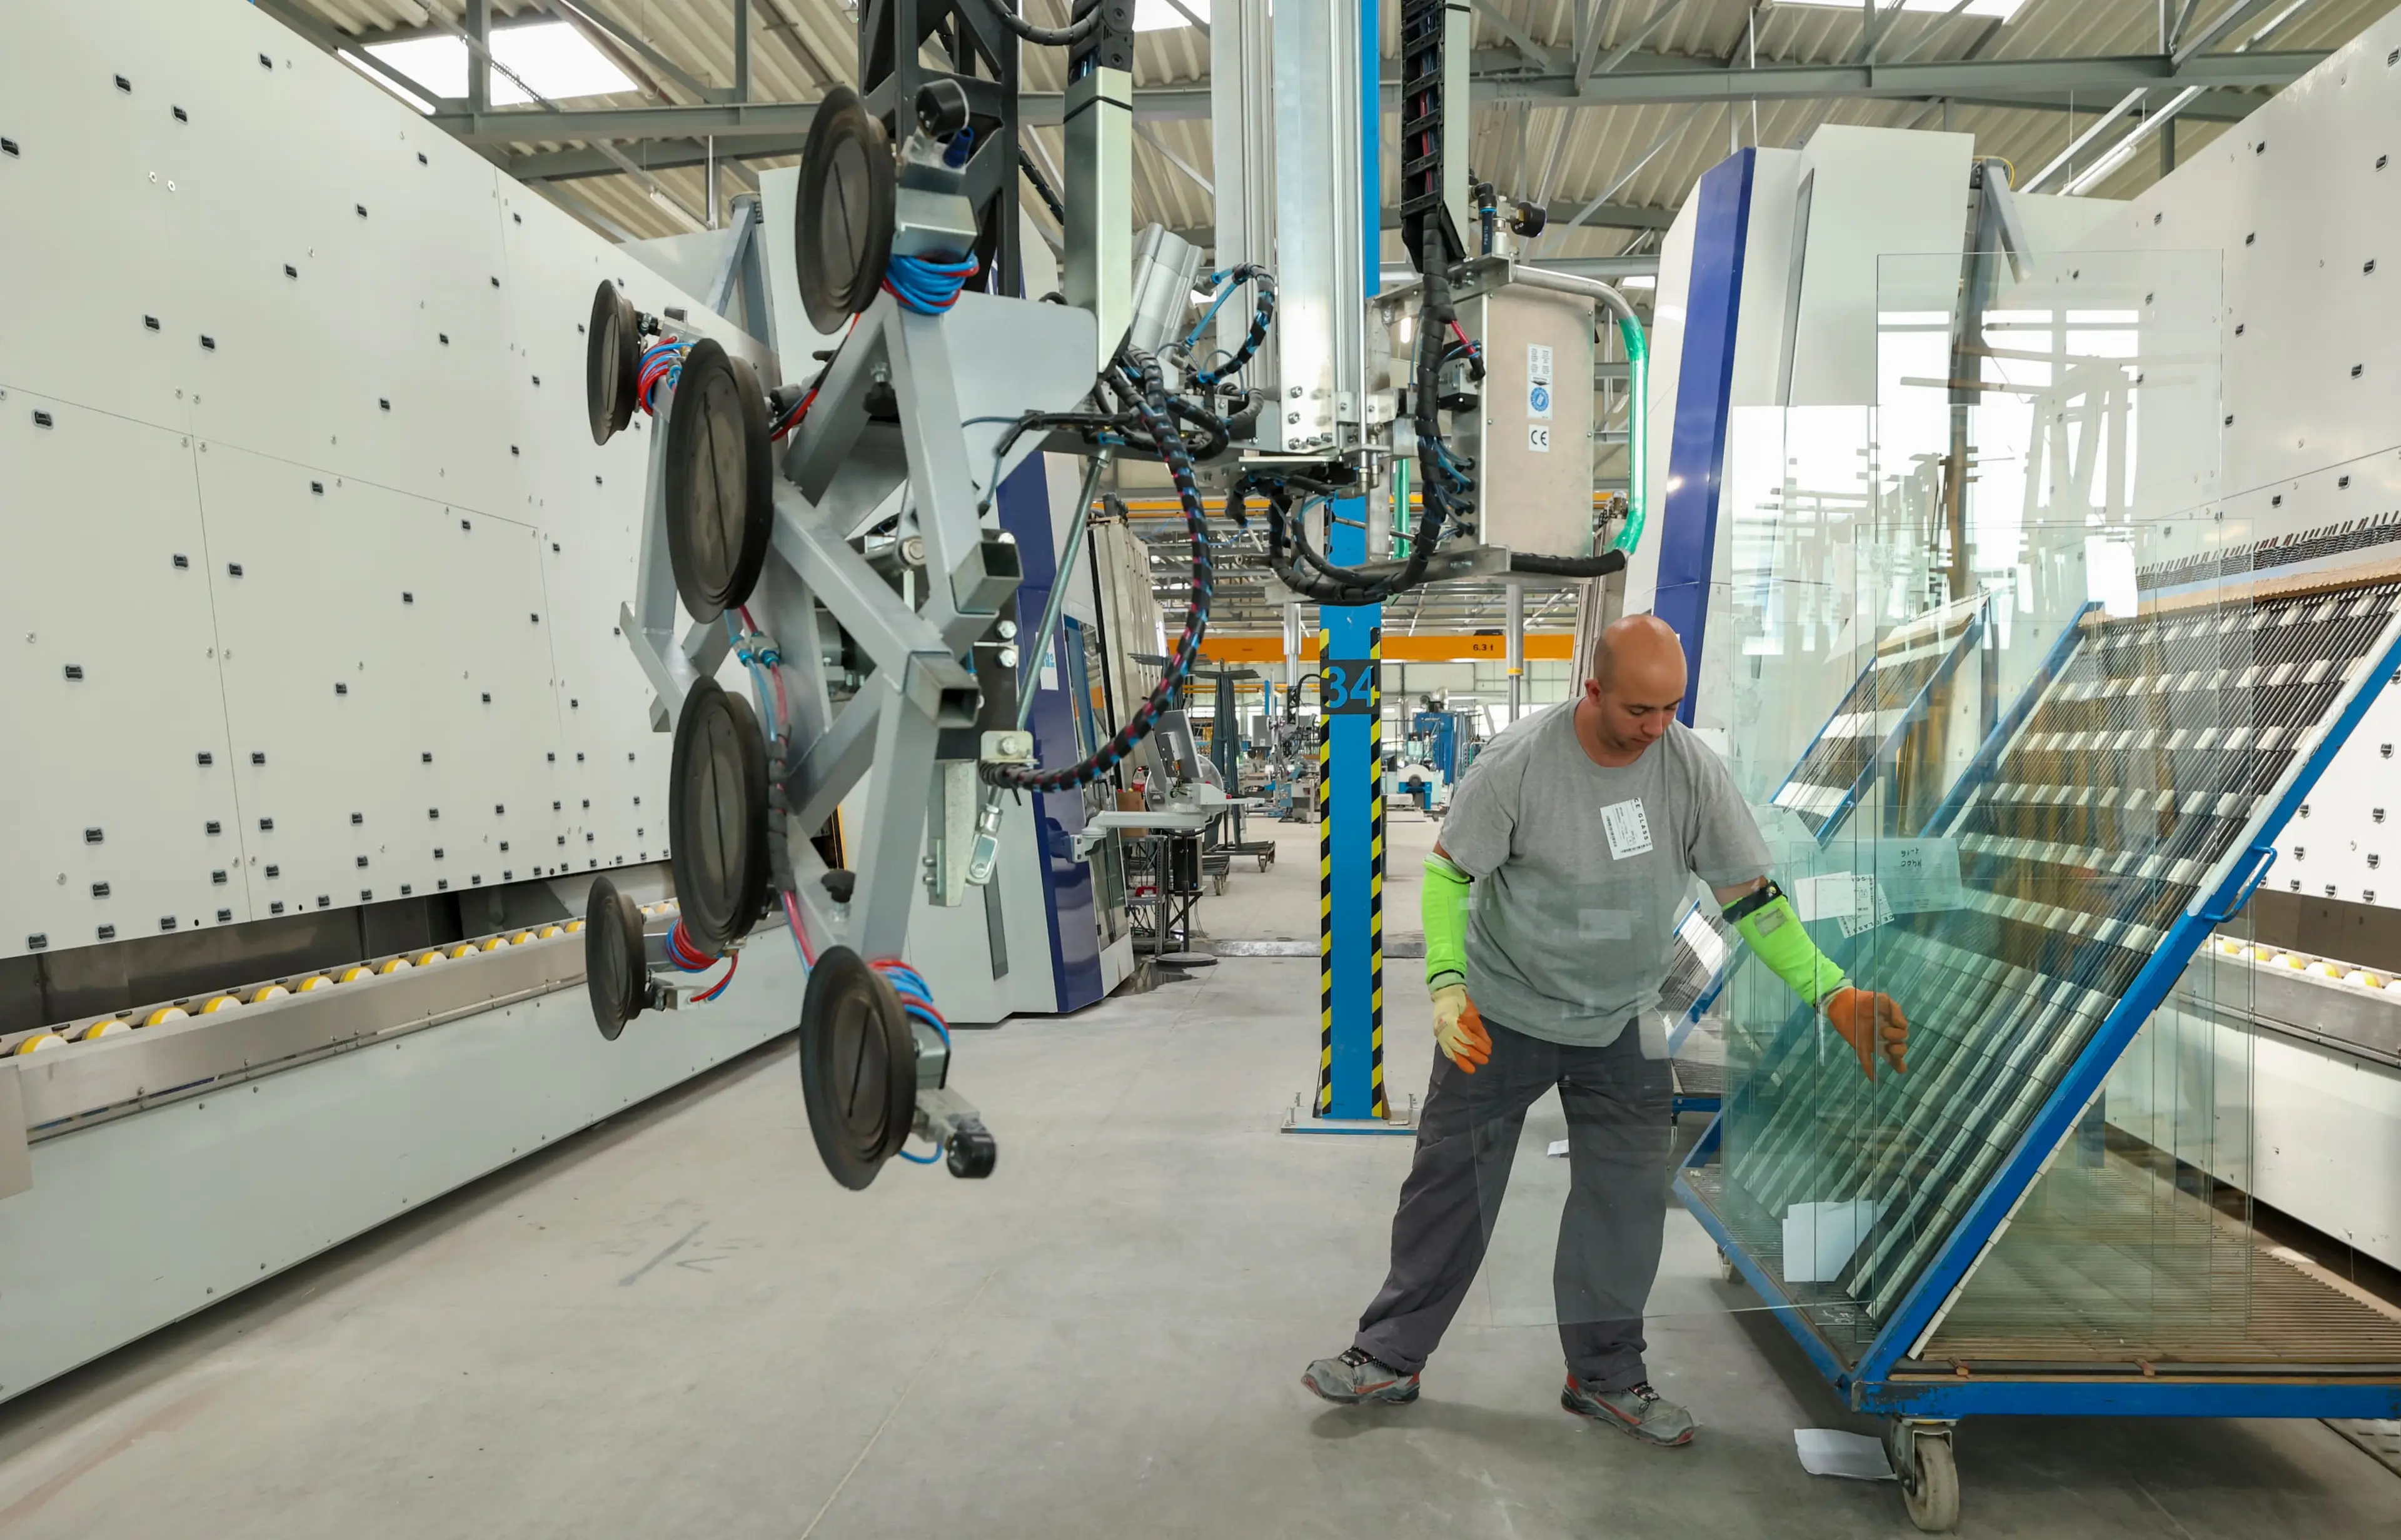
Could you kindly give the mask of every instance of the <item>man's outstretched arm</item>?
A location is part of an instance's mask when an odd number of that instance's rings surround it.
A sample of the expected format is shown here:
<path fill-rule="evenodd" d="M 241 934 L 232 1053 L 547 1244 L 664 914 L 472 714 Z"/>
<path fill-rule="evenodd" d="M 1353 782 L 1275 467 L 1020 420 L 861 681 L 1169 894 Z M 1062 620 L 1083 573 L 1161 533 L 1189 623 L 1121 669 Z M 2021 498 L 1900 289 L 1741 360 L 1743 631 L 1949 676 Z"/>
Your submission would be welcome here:
<path fill-rule="evenodd" d="M 1853 987 L 1839 969 L 1816 945 L 1786 896 L 1771 880 L 1763 877 L 1711 889 L 1724 914 L 1754 953 L 1807 1003 L 1817 1008 L 1853 1048 L 1866 1075 L 1875 1079 L 1874 1056 L 1879 1049 L 1897 1072 L 1906 1072 L 1907 1020 L 1900 1005 L 1888 997 Z"/>

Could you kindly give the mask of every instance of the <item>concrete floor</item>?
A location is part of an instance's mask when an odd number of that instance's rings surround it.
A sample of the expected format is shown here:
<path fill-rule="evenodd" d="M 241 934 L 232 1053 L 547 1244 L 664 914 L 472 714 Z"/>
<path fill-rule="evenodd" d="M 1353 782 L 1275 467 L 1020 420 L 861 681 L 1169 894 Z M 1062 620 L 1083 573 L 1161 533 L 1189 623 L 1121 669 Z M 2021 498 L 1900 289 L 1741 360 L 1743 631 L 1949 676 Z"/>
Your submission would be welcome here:
<path fill-rule="evenodd" d="M 1565 1173 L 1539 1151 L 1560 1130 L 1555 1105 L 1538 1111 L 1485 1280 L 1410 1409 L 1331 1409 L 1297 1383 L 1308 1358 L 1338 1350 L 1377 1280 L 1406 1140 L 1286 1137 L 1274 1131 L 1315 1062 L 1313 961 L 1245 958 L 1062 1021 L 1025 1021 L 962 1041 L 960 1079 L 1003 1139 L 999 1173 L 981 1186 L 897 1164 L 863 1195 L 836 1189 L 812 1149 L 789 1052 L 772 1050 L 0 1409 L 0 1535 L 8 1540 L 133 1536 L 1029 1536 L 1891 1535 L 1911 1533 L 1893 1488 L 1808 1478 L 1792 1454 L 1796 1426 L 1872 1427 L 1846 1416 L 1752 1297 L 1720 1281 L 1704 1234 L 1677 1210 L 1653 1308 L 1653 1377 L 1706 1424 L 1692 1449 L 1657 1452 L 1558 1411 L 1557 1341 L 1548 1323 L 1548 1244 Z M 2390 1534 L 2401 1519 L 2401 1481 L 2319 1423 L 1994 1420 L 1960 1431 L 1967 1534 L 2217 1536 Z M 1217 935 L 1313 936 L 1314 833 L 1292 828 L 1283 860 L 1203 906 Z M 1421 1087 L 1430 1059 L 1422 998 L 1398 964 L 1391 992 L 1392 1083 Z M 1413 870 L 1433 826 L 1395 816 L 1393 931 L 1414 930 Z M 40 1330 L 41 1301 L 3 1300 L 0 1330 Z"/>

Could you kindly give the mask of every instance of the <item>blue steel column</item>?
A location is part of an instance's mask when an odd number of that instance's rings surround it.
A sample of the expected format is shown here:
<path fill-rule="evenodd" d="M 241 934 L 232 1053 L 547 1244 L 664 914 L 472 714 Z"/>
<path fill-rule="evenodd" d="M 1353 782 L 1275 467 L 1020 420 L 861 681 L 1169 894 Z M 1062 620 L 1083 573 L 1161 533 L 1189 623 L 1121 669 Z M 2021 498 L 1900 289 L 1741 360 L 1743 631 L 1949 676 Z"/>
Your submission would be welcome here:
<path fill-rule="evenodd" d="M 1365 693 L 1366 709 L 1338 710 L 1327 704 L 1322 722 L 1326 737 L 1320 802 L 1323 859 L 1321 922 L 1323 1042 L 1317 1116 L 1349 1120 L 1383 1119 L 1388 1113 L 1382 1074 L 1381 887 L 1384 864 L 1380 756 L 1380 704 L 1377 666 L 1382 606 L 1338 607 L 1321 606 L 1323 702 Z M 1379 29 L 1378 0 L 1362 0 L 1360 23 L 1362 117 L 1361 217 L 1366 295 L 1378 293 L 1380 274 Z M 1334 502 L 1327 531 L 1327 557 L 1338 566 L 1365 562 L 1365 497 Z"/>

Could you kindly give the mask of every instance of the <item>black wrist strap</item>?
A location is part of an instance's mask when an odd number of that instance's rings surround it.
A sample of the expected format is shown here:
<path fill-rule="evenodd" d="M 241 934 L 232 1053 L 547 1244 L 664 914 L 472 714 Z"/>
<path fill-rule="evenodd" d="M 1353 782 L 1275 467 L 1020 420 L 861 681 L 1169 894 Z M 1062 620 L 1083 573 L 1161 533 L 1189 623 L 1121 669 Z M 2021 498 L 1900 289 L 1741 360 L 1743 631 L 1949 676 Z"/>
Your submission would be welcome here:
<path fill-rule="evenodd" d="M 1736 924 L 1786 896 L 1778 885 L 1770 877 L 1763 887 L 1742 897 L 1722 910 L 1723 918 L 1730 924 Z"/>

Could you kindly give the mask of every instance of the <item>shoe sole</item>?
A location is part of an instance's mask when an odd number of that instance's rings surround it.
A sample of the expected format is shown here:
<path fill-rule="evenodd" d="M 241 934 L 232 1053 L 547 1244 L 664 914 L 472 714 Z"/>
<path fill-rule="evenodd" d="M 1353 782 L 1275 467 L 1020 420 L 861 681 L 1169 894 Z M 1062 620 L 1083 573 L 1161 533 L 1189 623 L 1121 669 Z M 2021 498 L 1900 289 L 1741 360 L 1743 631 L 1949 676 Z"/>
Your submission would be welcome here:
<path fill-rule="evenodd" d="M 1393 1405 L 1407 1405 L 1420 1397 L 1420 1387 L 1412 1383 L 1396 1395 L 1392 1393 L 1398 1385 L 1397 1382 L 1371 1391 L 1358 1392 L 1332 1392 L 1319 1384 L 1305 1371 L 1300 1382 L 1322 1399 L 1339 1405 L 1357 1405 L 1371 1402 Z"/>
<path fill-rule="evenodd" d="M 1684 1447 L 1692 1442 L 1697 1428 L 1688 1428 L 1679 1437 L 1671 1439 L 1660 1438 L 1648 1434 L 1601 1403 L 1592 1409 L 1578 1402 L 1571 1393 L 1563 1392 L 1559 1402 L 1563 1409 L 1577 1416 L 1614 1427 L 1639 1442 L 1663 1449 Z"/>

